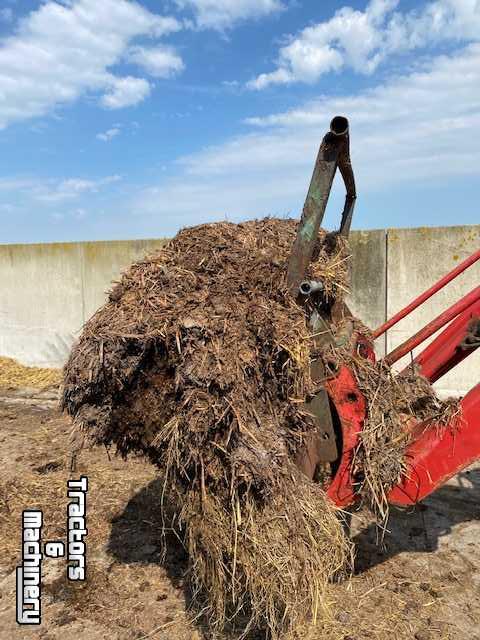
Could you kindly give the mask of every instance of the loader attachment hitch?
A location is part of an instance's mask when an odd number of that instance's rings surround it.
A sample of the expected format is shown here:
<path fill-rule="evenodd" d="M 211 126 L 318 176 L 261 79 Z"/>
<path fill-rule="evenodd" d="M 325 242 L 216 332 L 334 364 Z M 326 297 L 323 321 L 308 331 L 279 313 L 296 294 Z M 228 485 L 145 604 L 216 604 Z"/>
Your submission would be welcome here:
<path fill-rule="evenodd" d="M 322 224 L 329 196 L 337 168 L 339 168 L 346 187 L 346 197 L 339 230 L 335 233 L 327 235 L 326 242 L 331 243 L 332 251 L 336 245 L 336 235 L 349 236 L 356 197 L 355 181 L 350 159 L 349 140 L 349 123 L 346 117 L 336 116 L 331 121 L 330 130 L 324 137 L 321 144 L 288 266 L 287 285 L 292 296 L 307 309 L 309 328 L 315 336 L 315 343 L 319 348 L 335 341 L 331 328 L 332 318 L 335 314 L 330 301 L 327 305 L 324 294 L 324 284 L 320 281 L 306 279 L 307 270 L 312 259 L 320 228 Z M 332 411 L 332 406 L 327 390 L 322 386 L 318 390 L 315 396 L 308 398 L 304 404 L 305 410 L 314 417 L 316 429 L 306 440 L 296 459 L 297 466 L 306 475 L 312 479 L 324 475 L 326 468 L 337 463 L 341 454 L 342 447 L 338 424 Z M 311 376 L 314 381 L 319 382 L 328 377 L 321 358 L 311 362 Z M 341 305 L 341 315 L 350 315 L 345 305 Z"/>

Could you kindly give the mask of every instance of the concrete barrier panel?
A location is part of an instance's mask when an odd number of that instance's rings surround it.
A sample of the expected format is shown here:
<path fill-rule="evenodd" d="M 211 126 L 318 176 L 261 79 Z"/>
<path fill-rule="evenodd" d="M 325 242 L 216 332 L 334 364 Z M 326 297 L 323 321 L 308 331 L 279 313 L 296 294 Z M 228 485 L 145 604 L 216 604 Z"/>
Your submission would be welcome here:
<path fill-rule="evenodd" d="M 150 240 L 32 245 L 0 245 L 0 355 L 12 357 L 25 364 L 41 366 L 63 366 L 72 343 L 86 320 L 103 304 L 110 286 L 131 263 L 160 248 L 166 240 Z M 480 226 L 353 232 L 352 237 L 352 293 L 348 301 L 353 312 L 370 328 L 376 328 L 480 246 Z M 480 282 L 480 265 L 476 265 L 377 342 L 376 347 L 379 356 L 392 349 L 469 291 Z M 442 393 L 464 393 L 479 381 L 480 353 L 476 353 L 436 385 Z"/>
<path fill-rule="evenodd" d="M 393 229 L 388 231 L 388 270 L 387 277 L 388 295 L 387 314 L 389 318 L 474 252 L 480 248 L 480 225 L 459 227 L 407 229 Z M 478 262 L 409 316 L 389 331 L 387 337 L 388 351 L 392 350 L 469 292 L 480 283 L 480 265 Z M 480 351 L 478 351 L 437 382 L 435 386 L 441 395 L 464 394 L 480 381 Z M 412 358 L 407 355 L 398 366 L 406 366 Z M 429 341 L 415 350 L 413 356 L 418 355 Z"/>
<path fill-rule="evenodd" d="M 118 280 L 123 272 L 133 263 L 158 250 L 165 244 L 166 240 L 137 240 L 133 241 L 91 242 L 81 243 L 83 274 L 84 321 L 88 320 L 99 307 L 103 305 L 106 299 L 106 293 L 111 287 L 112 282 Z"/>
<path fill-rule="evenodd" d="M 82 253 L 80 244 L 0 245 L 0 355 L 15 358 L 24 364 L 46 367 L 61 366 L 65 360 L 76 335 L 83 322 Z"/>
<path fill-rule="evenodd" d="M 347 301 L 351 311 L 367 325 L 372 330 L 383 324 L 385 320 L 386 306 L 387 235 L 385 229 L 376 231 L 361 231 L 352 233 L 351 240 L 352 253 L 351 286 L 351 294 Z M 375 346 L 377 354 L 381 358 L 385 353 L 385 338 L 378 340 Z"/>

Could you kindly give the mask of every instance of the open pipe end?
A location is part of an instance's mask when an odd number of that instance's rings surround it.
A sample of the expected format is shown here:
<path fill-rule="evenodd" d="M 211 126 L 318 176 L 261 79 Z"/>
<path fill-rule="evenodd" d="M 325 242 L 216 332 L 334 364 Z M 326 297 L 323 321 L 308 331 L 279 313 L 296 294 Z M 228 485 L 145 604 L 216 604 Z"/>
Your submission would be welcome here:
<path fill-rule="evenodd" d="M 315 293 L 320 292 L 324 290 L 324 286 L 322 282 L 316 281 L 303 281 L 299 287 L 300 294 L 304 296 L 309 296 Z"/>
<path fill-rule="evenodd" d="M 309 281 L 304 281 L 299 285 L 300 294 L 304 296 L 309 296 L 311 292 L 312 289 L 311 284 Z"/>
<path fill-rule="evenodd" d="M 349 128 L 349 122 L 347 118 L 343 116 L 335 116 L 332 120 L 330 126 L 330 130 L 334 135 L 339 136 L 344 136 L 348 134 Z"/>

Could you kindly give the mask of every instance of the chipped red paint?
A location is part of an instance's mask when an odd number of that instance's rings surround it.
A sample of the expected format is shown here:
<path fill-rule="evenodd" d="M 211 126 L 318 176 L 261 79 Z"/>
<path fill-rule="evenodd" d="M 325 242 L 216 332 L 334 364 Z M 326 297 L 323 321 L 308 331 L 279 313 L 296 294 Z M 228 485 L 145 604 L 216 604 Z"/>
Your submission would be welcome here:
<path fill-rule="evenodd" d="M 345 507 L 353 503 L 357 500 L 352 473 L 352 464 L 353 454 L 358 442 L 358 436 L 362 429 L 366 414 L 366 404 L 365 399 L 359 389 L 353 373 L 346 367 L 341 367 L 336 378 L 327 382 L 326 387 L 330 397 L 335 406 L 341 426 L 342 442 L 342 453 L 337 471 L 326 492 L 338 507 Z"/>
<path fill-rule="evenodd" d="M 480 458 L 480 383 L 468 393 L 461 403 L 461 419 L 454 418 L 455 423 L 445 426 L 420 424 L 413 419 L 407 424 L 413 440 L 407 449 L 408 472 L 388 495 L 389 502 L 401 506 L 413 505 L 425 498 L 459 472 Z M 390 364 L 449 322 L 452 323 L 414 360 L 415 368 L 432 382 L 436 381 L 479 347 L 480 287 L 477 287 L 384 359 Z M 340 507 L 347 507 L 359 499 L 353 474 L 353 457 L 366 416 L 366 400 L 359 389 L 353 372 L 343 365 L 336 377 L 326 382 L 325 386 L 338 416 L 341 435 L 341 454 L 336 472 L 327 490 L 329 497 Z M 389 322 L 391 326 L 410 311 L 480 258 L 478 251 Z M 375 356 L 372 343 L 364 336 L 358 335 L 355 348 L 357 354 L 374 362 Z"/>
<path fill-rule="evenodd" d="M 459 472 L 480 458 L 480 383 L 461 401 L 461 417 L 447 427 L 433 424 L 427 428 L 422 424 L 413 421 L 408 424 L 414 438 L 406 453 L 409 470 L 407 476 L 388 494 L 389 503 L 401 506 L 409 506 L 421 501 Z M 359 497 L 356 491 L 352 468 L 353 456 L 366 416 L 366 401 L 358 386 L 353 372 L 344 366 L 339 369 L 338 375 L 325 384 L 328 394 L 336 409 L 341 428 L 342 452 L 336 472 L 331 483 L 327 488 L 327 494 L 338 507 L 347 507 L 358 501 Z"/>

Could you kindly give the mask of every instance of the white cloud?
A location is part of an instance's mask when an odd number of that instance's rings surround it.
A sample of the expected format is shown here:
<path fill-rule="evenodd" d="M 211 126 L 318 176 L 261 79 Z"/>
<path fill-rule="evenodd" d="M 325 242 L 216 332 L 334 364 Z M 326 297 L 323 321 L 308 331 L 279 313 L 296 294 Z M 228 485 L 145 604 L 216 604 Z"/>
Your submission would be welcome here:
<path fill-rule="evenodd" d="M 121 128 L 119 127 L 113 127 L 102 133 L 97 134 L 96 138 L 104 142 L 108 142 L 117 136 L 121 133 Z"/>
<path fill-rule="evenodd" d="M 172 47 L 165 46 L 149 47 L 136 46 L 131 48 L 127 55 L 127 59 L 131 62 L 139 66 L 152 76 L 162 78 L 169 78 L 179 73 L 184 70 L 185 66 L 182 59 L 175 51 Z"/>
<path fill-rule="evenodd" d="M 42 180 L 37 178 L 4 178 L 0 179 L 0 193 L 11 193 L 17 196 L 22 195 L 31 201 L 35 201 L 47 204 L 76 199 L 87 194 L 94 194 L 100 192 L 103 188 L 121 181 L 123 179 L 118 175 L 113 175 L 98 179 L 72 178 L 57 180 L 50 179 L 46 180 Z"/>
<path fill-rule="evenodd" d="M 94 178 L 74 177 L 64 178 L 16 177 L 0 178 L 0 216 L 8 216 L 8 220 L 2 221 L 15 225 L 16 220 L 21 227 L 22 222 L 35 225 L 41 220 L 47 221 L 49 219 L 59 222 L 64 221 L 69 224 L 71 229 L 79 229 L 76 225 L 80 220 L 91 225 L 97 219 L 103 209 L 104 202 L 117 198 L 119 208 L 122 201 L 122 194 L 124 187 L 121 176 L 117 175 L 105 176 L 107 177 Z M 94 212 L 95 216 L 88 217 L 90 212 Z"/>
<path fill-rule="evenodd" d="M 58 223 L 67 221 L 71 219 L 77 221 L 84 220 L 88 215 L 87 210 L 82 208 L 78 208 L 68 213 L 55 211 L 49 215 L 51 219 Z"/>
<path fill-rule="evenodd" d="M 121 180 L 120 176 L 114 175 L 102 179 L 94 180 L 75 178 L 66 179 L 53 184 L 39 184 L 33 191 L 32 195 L 37 200 L 46 203 L 55 203 L 63 201 L 75 199 L 87 193 L 96 193 L 103 187 Z"/>
<path fill-rule="evenodd" d="M 136 105 L 144 100 L 151 92 L 152 86 L 148 81 L 142 78 L 129 77 L 117 78 L 112 79 L 110 90 L 101 98 L 101 105 L 108 109 L 117 109 Z"/>
<path fill-rule="evenodd" d="M 248 19 L 260 18 L 282 10 L 286 7 L 281 0 L 175 0 L 178 7 L 182 9 L 188 8 L 194 12 L 197 26 L 201 28 L 212 28 L 222 30 L 230 27 L 236 23 Z"/>
<path fill-rule="evenodd" d="M 257 130 L 180 160 L 178 175 L 149 188 L 132 204 L 132 210 L 163 216 L 169 233 L 181 226 L 229 216 L 233 219 L 291 212 L 297 216 L 304 199 L 321 136 L 327 129 L 333 115 L 346 114 L 351 120 L 352 153 L 360 198 L 366 193 L 405 183 L 412 184 L 416 181 L 449 180 L 457 176 L 480 176 L 480 150 L 475 132 L 480 129 L 480 44 L 473 44 L 454 55 L 437 57 L 421 70 L 391 80 L 363 93 L 332 98 L 322 98 L 291 111 L 248 120 Z"/>
<path fill-rule="evenodd" d="M 291 37 L 289 43 L 280 49 L 277 70 L 261 74 L 246 84 L 250 88 L 259 90 L 271 85 L 298 82 L 314 83 L 324 74 L 348 67 L 359 73 L 369 74 L 376 70 L 379 64 L 389 55 L 427 47 L 442 41 L 468 41 L 480 39 L 480 0 L 433 0 L 422 9 L 403 13 L 395 10 L 400 0 L 371 0 L 363 12 L 347 6 L 338 10 L 330 20 L 306 28 L 295 37 Z"/>
<path fill-rule="evenodd" d="M 123 78 L 114 76 L 109 69 L 121 61 L 136 38 L 144 36 L 156 38 L 181 29 L 180 23 L 173 18 L 153 14 L 137 3 L 129 0 L 70 0 L 64 4 L 49 0 L 20 21 L 15 34 L 3 40 L 0 47 L 0 128 L 16 121 L 47 114 L 58 105 L 74 101 L 87 92 L 104 94 L 102 104 L 108 108 L 119 108 L 136 104 L 150 93 L 150 83 L 142 78 Z"/>

